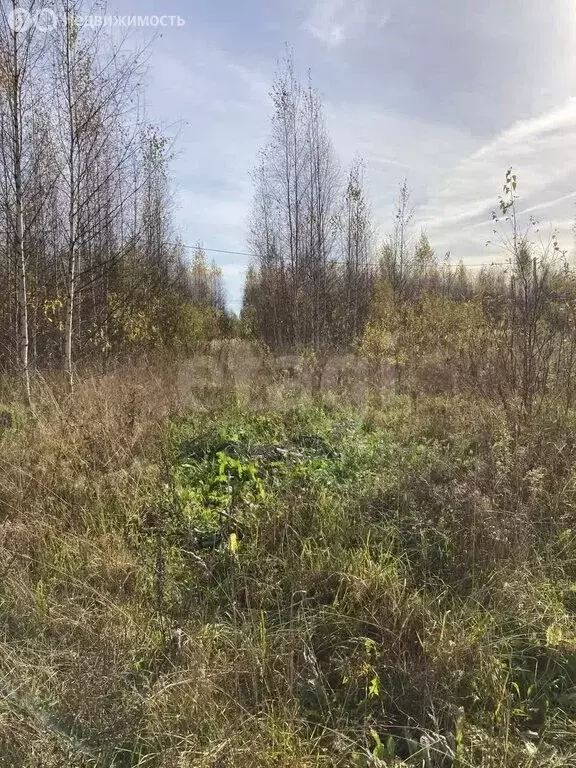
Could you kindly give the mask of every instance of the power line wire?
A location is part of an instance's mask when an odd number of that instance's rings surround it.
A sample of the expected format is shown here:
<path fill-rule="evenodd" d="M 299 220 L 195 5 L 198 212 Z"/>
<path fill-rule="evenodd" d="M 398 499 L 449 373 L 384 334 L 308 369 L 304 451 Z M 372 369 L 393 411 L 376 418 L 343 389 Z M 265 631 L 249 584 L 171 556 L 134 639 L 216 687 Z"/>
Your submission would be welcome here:
<path fill-rule="evenodd" d="M 199 249 L 205 252 L 216 253 L 231 255 L 237 255 L 252 258 L 254 254 L 232 250 L 216 249 L 202 246 L 179 243 L 180 246 L 189 250 L 195 250 Z M 498 266 L 508 266 L 510 262 L 491 262 L 489 263 L 463 263 L 464 268 L 476 268 Z M 367 264 L 376 267 L 381 265 L 381 261 L 372 261 Z M 461 266 L 459 261 L 458 263 L 445 263 L 446 266 L 455 267 Z M 341 259 L 332 259 L 330 263 L 346 263 Z"/>
<path fill-rule="evenodd" d="M 221 253 L 221 254 L 236 255 L 251 257 L 253 256 L 253 254 L 237 251 L 209 248 L 202 246 L 194 246 L 186 244 L 180 243 L 181 247 L 192 250 L 196 250 L 199 249 L 206 252 Z"/>

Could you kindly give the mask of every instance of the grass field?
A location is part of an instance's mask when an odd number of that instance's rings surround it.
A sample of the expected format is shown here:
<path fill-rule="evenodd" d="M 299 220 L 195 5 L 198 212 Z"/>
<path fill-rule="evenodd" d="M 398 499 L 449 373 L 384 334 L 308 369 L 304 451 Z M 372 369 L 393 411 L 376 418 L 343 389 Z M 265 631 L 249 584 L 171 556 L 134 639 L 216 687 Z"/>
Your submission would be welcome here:
<path fill-rule="evenodd" d="M 387 390 L 367 393 L 363 400 L 335 392 L 255 386 L 239 394 L 229 383 L 185 393 L 181 377 L 138 369 L 81 381 L 73 402 L 57 399 L 46 384 L 38 393 L 35 417 L 12 407 L 13 426 L 2 429 L 0 443 L 0 767 L 125 766 L 180 768 L 355 766 L 559 767 L 576 765 L 576 562 L 575 493 L 576 415 L 545 406 L 529 428 L 515 434 L 497 405 L 473 398 L 396 395 Z"/>

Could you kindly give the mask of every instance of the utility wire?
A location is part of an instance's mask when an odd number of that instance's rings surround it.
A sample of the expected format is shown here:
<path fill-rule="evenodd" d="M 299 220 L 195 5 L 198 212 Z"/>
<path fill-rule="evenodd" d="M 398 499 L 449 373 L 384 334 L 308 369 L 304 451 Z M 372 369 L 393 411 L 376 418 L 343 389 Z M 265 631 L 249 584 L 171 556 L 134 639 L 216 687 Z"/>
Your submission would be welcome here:
<path fill-rule="evenodd" d="M 220 253 L 222 254 L 237 255 L 249 257 L 253 257 L 253 254 L 237 251 L 208 248 L 203 246 L 194 246 L 186 244 L 179 243 L 180 246 L 191 250 L 195 250 L 199 249 L 206 252 Z"/>
<path fill-rule="evenodd" d="M 254 254 L 232 250 L 216 249 L 202 246 L 179 243 L 180 246 L 189 250 L 195 250 L 199 249 L 205 252 L 244 256 L 250 258 L 254 256 Z M 508 266 L 510 262 L 492 262 L 488 263 L 479 263 L 463 264 L 465 268 L 474 268 L 498 266 Z M 379 261 L 372 261 L 367 263 L 371 266 L 379 266 L 381 262 Z M 445 263 L 446 266 L 455 267 L 460 266 L 460 262 L 456 263 Z M 346 263 L 341 259 L 332 259 L 329 263 Z"/>

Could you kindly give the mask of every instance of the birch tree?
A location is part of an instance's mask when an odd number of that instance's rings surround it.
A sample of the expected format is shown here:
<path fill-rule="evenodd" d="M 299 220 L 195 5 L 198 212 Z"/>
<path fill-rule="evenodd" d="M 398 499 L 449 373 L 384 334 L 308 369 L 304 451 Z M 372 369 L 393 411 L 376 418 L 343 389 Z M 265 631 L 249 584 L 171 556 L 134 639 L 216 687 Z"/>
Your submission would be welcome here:
<path fill-rule="evenodd" d="M 23 7 L 15 0 L 11 0 L 10 11 L 3 4 L 1 12 L 0 40 L 2 61 L 1 68 L 4 101 L 7 109 L 7 120 L 3 121 L 3 155 L 5 166 L 5 185 L 8 232 L 8 249 L 12 254 L 16 279 L 16 342 L 20 371 L 22 376 L 26 400 L 31 401 L 29 346 L 28 262 L 25 245 L 25 217 L 26 195 L 24 176 L 25 157 L 28 150 L 26 143 L 27 135 L 25 117 L 31 107 L 35 57 L 34 42 L 35 27 L 20 21 L 17 10 Z M 32 14 L 36 9 L 36 3 L 30 2 L 25 9 Z"/>

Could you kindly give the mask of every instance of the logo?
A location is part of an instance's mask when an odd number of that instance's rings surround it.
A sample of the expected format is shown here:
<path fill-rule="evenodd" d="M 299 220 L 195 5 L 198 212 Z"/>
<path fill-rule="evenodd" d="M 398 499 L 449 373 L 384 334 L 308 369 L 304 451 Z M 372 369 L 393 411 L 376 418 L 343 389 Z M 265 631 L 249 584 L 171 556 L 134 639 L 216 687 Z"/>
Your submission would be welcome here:
<path fill-rule="evenodd" d="M 16 7 L 10 14 L 8 20 L 9 25 L 13 32 L 20 33 L 25 33 L 33 27 L 41 32 L 47 32 L 55 29 L 58 23 L 58 17 L 54 10 L 47 8 L 41 9 L 33 13 L 24 8 Z"/>

